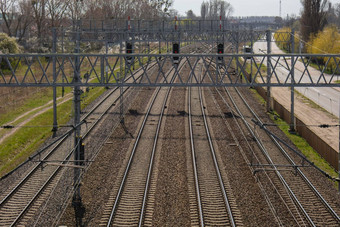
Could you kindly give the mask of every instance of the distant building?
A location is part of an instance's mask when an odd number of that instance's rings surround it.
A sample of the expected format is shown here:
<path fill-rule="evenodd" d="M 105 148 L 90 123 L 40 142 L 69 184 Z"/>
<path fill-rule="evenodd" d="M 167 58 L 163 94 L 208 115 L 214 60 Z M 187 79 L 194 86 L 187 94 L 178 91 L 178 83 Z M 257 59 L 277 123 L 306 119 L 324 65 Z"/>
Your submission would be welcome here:
<path fill-rule="evenodd" d="M 276 23 L 276 17 L 272 16 L 251 16 L 249 17 L 237 17 L 233 18 L 233 19 L 238 21 L 242 23 Z"/>

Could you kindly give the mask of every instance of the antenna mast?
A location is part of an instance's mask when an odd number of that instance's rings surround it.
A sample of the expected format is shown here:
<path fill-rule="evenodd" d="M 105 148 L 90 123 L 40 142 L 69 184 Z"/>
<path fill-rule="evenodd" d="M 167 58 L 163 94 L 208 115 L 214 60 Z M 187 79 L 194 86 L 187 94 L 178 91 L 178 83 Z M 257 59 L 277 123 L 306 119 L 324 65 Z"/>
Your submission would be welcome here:
<path fill-rule="evenodd" d="M 281 0 L 279 2 L 280 6 L 279 4 L 279 15 L 281 19 L 282 14 L 280 13 L 282 13 L 281 9 L 282 11 L 281 4 Z"/>

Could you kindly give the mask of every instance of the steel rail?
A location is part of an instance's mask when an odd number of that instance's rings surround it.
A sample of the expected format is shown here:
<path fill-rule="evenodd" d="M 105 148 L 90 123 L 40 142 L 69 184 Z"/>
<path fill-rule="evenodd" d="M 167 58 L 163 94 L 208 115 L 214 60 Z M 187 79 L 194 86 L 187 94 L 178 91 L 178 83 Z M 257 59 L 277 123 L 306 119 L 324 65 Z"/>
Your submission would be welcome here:
<path fill-rule="evenodd" d="M 299 208 L 307 220 L 312 226 L 316 226 L 312 219 L 307 212 L 293 191 L 289 186 L 289 185 L 279 171 L 270 157 L 268 153 L 262 143 L 250 127 L 248 122 L 245 119 L 241 112 L 238 108 L 236 104 L 228 90 L 225 87 L 225 89 L 233 103 L 233 104 L 237 110 L 239 115 L 241 116 L 241 118 L 247 126 L 248 129 L 256 140 L 262 152 L 268 161 L 270 162 L 274 169 L 276 174 L 282 183 L 288 191 L 291 197 Z M 257 115 L 246 102 L 242 95 L 239 92 L 237 88 L 235 88 L 235 89 L 249 110 L 258 121 L 262 123 L 260 119 Z M 331 209 L 330 211 L 337 220 L 339 220 L 337 215 L 335 212 L 323 198 L 319 192 L 318 195 L 317 195 L 322 202 L 326 202 L 327 206 L 326 204 L 327 209 Z M 273 136 L 269 135 L 273 141 L 275 141 Z M 277 148 L 279 148 L 281 152 L 286 152 L 281 150 L 282 146 L 281 146 Z M 301 170 L 297 167 L 300 175 Z M 277 146 L 278 142 L 277 141 L 273 143 L 275 143 Z M 314 186 L 311 188 L 316 190 Z M 307 179 L 310 184 L 312 183 Z"/>
<path fill-rule="evenodd" d="M 259 185 L 262 191 L 264 192 L 266 200 L 271 209 L 274 215 L 275 211 L 275 210 L 266 193 L 264 188 L 260 181 L 259 184 Z M 245 120 L 244 116 L 242 115 L 237 106 L 235 101 L 232 98 L 230 94 L 227 90 L 225 87 L 225 89 L 226 91 L 229 96 L 235 107 L 238 111 L 243 120 Z M 215 87 L 215 89 L 224 102 L 231 110 L 233 112 L 233 111 L 230 106 L 225 99 L 219 90 Z M 233 118 L 238 126 L 244 137 L 246 137 L 245 136 L 238 122 L 236 121 L 235 116 L 233 113 L 233 117 Z M 249 161 L 243 152 L 241 152 L 243 157 L 246 161 L 247 163 L 251 163 Z M 274 186 L 276 191 L 277 191 L 276 186 L 275 188 L 274 184 L 266 172 L 266 175 L 270 181 L 273 186 Z M 233 136 L 234 140 L 237 140 L 233 131 L 230 131 Z M 276 217 L 279 224 L 283 225 L 280 219 Z M 252 132 L 251 128 L 246 124 L 248 130 Z M 216 69 L 216 65 L 213 64 L 212 66 Z M 286 204 L 282 197 L 280 195 L 280 197 L 283 201 Z M 295 220 L 297 221 L 291 212 L 290 212 Z M 227 122 L 228 127 L 230 128 L 229 124 Z M 252 169 L 250 165 L 249 164 L 249 168 Z M 256 138 L 254 134 L 254 138 Z M 257 160 L 258 160 L 256 156 L 255 156 Z M 242 147 L 241 150 L 243 150 Z"/>
<path fill-rule="evenodd" d="M 192 122 L 191 103 L 191 90 L 189 87 L 188 103 L 188 107 L 189 125 L 190 140 L 191 148 L 191 152 L 193 167 L 193 169 L 195 181 L 196 197 L 197 197 L 198 207 L 200 223 L 201 226 L 204 226 L 204 221 L 202 204 L 201 199 L 199 184 L 198 177 L 197 165 L 196 160 L 194 143 Z"/>
<path fill-rule="evenodd" d="M 6 197 L 2 199 L 0 203 L 0 208 L 3 204 L 3 203 L 7 201 L 8 197 L 10 197 L 13 193 L 17 191 L 20 186 L 27 181 L 27 180 L 34 172 L 37 168 L 39 168 L 42 163 L 53 154 L 54 151 L 61 146 L 63 142 L 65 142 L 69 135 L 73 130 L 70 130 L 67 132 L 60 138 L 57 140 L 61 140 L 56 144 L 56 146 L 51 149 L 46 156 L 44 156 L 40 163 L 35 166 L 15 187 L 10 191 Z M 91 115 L 95 110 L 99 108 L 99 106 L 107 100 L 118 88 L 116 88 L 109 93 L 99 102 L 85 115 L 83 116 L 81 121 L 83 121 Z M 105 115 L 111 106 L 104 111 L 104 112 L 91 127 L 86 133 L 86 137 L 88 133 L 93 128 L 92 126 L 96 124 L 101 118 L 101 117 Z M 119 97 L 114 101 L 115 103 L 119 98 Z M 128 88 L 124 91 L 125 94 L 125 92 Z"/>
<path fill-rule="evenodd" d="M 161 112 L 160 117 L 158 122 L 153 145 L 152 153 L 150 158 L 150 162 L 148 171 L 146 183 L 144 193 L 143 199 L 140 216 L 138 226 L 141 227 L 143 224 L 143 220 L 145 211 L 147 196 L 149 190 L 151 178 L 152 169 L 153 169 L 154 158 L 156 150 L 158 138 L 162 120 L 163 119 L 165 107 L 171 90 L 171 88 L 168 88 L 166 96 L 164 100 L 164 101 Z M 182 69 L 184 64 L 183 64 L 180 70 Z M 183 47 L 185 48 L 189 47 L 187 46 Z"/>
<path fill-rule="evenodd" d="M 72 128 L 60 138 L 58 143 L 50 150 L 36 166 L 32 168 L 18 184 L 2 199 L 0 203 L 0 207 L 3 207 L 6 202 L 19 190 L 38 169 L 39 167 L 43 165 L 45 160 L 46 160 L 68 139 L 70 134 L 73 130 Z M 48 179 L 43 184 L 34 195 L 24 208 L 13 222 L 11 226 L 15 225 L 38 197 L 60 170 L 63 167 L 58 166 Z M 82 122 L 86 119 L 108 99 L 114 92 L 118 90 L 118 87 L 110 92 L 98 103 L 85 115 L 82 118 Z M 113 105 L 109 105 L 109 106 L 91 126 L 89 130 L 85 134 L 84 138 L 87 137 L 92 130 L 109 110 Z M 66 158 L 60 162 L 65 163 L 70 157 L 70 156 L 75 149 L 75 147 L 71 152 L 67 154 Z M 142 69 L 138 69 L 132 74 L 137 74 Z M 123 95 L 127 91 L 130 87 L 128 87 L 124 90 Z M 156 65 L 154 62 L 150 69 Z M 112 103 L 115 103 L 120 97 L 119 97 Z"/>
<path fill-rule="evenodd" d="M 150 162 L 148 171 L 146 183 L 143 197 L 143 201 L 138 225 L 140 227 L 143 225 L 143 221 L 144 215 L 146 209 L 146 205 L 147 195 L 149 190 L 151 178 L 152 171 L 154 163 L 154 158 L 156 151 L 159 134 L 162 121 L 164 114 L 165 107 L 168 99 L 171 88 L 168 88 L 163 104 L 161 111 L 160 117 L 158 122 L 154 140 L 153 144 L 152 153 L 150 158 Z"/>
<path fill-rule="evenodd" d="M 274 208 L 272 203 L 271 203 L 269 198 L 261 182 L 258 182 L 259 186 L 261 190 L 264 194 L 267 202 L 274 215 L 275 215 L 276 212 Z M 227 102 L 219 90 L 215 87 L 215 89 L 224 102 L 232 112 L 233 112 L 230 105 Z M 233 118 L 243 136 L 245 137 L 245 136 L 237 120 L 236 119 L 234 114 L 233 114 Z M 243 157 L 247 163 L 250 164 L 249 160 L 248 159 L 244 153 L 242 148 L 239 149 L 241 149 L 241 153 Z M 271 183 L 274 187 L 278 194 L 280 195 L 271 179 L 266 172 L 266 175 Z M 230 133 L 231 133 L 234 139 L 238 144 L 238 142 L 234 133 L 230 128 Z M 283 224 L 281 220 L 276 216 L 275 217 L 278 223 L 282 226 L 283 226 Z M 281 195 L 280 197 L 285 204 L 288 209 L 289 209 Z M 297 222 L 297 221 L 292 213 L 293 212 L 290 212 L 295 221 Z M 215 64 L 212 64 L 212 67 L 217 68 Z M 251 132 L 251 128 L 246 125 L 249 131 L 250 130 Z M 229 129 L 230 127 L 230 126 L 226 121 L 226 123 Z M 252 167 L 249 164 L 249 168 L 252 170 Z M 250 145 L 248 143 L 249 148 L 251 149 Z M 232 99 L 234 106 L 235 104 L 235 103 Z M 254 157 L 258 160 L 256 156 Z M 243 118 L 244 119 L 243 115 L 241 115 Z M 227 91 L 226 87 L 225 90 Z M 236 108 L 238 109 L 237 105 Z M 224 66 L 220 67 L 223 68 L 223 67 Z M 227 49 L 229 48 L 228 46 Z"/>
<path fill-rule="evenodd" d="M 315 226 L 315 225 L 311 218 L 303 207 L 302 205 L 284 178 L 279 171 L 270 157 L 266 149 L 262 143 L 262 142 L 257 136 L 251 128 L 249 124 L 246 120 L 244 116 L 238 107 L 234 99 L 227 88 L 224 88 L 224 89 L 228 95 L 239 115 L 258 145 L 261 151 L 265 157 L 271 164 L 274 168 L 274 171 L 283 185 L 288 191 L 291 197 L 302 212 L 309 223 L 313 226 Z M 247 102 L 243 102 L 251 112 L 253 115 L 257 117 L 256 113 L 251 109 Z M 235 90 L 237 90 L 236 87 Z"/>
<path fill-rule="evenodd" d="M 123 177 L 116 196 L 115 201 L 111 210 L 109 219 L 107 223 L 107 227 L 109 227 L 111 224 L 114 218 L 114 216 L 117 210 L 119 201 L 123 192 L 123 191 L 132 163 L 134 157 L 140 140 L 142 134 L 147 120 L 158 94 L 162 87 L 158 87 L 156 91 L 154 92 L 150 105 L 147 110 L 144 117 L 143 121 L 138 133 L 131 153 L 126 167 L 124 172 Z M 174 67 L 172 67 L 167 74 L 169 75 L 172 71 L 173 71 Z M 145 193 L 143 197 L 146 196 Z M 175 78 L 176 74 L 174 74 Z"/>
<path fill-rule="evenodd" d="M 31 199 L 29 202 L 16 218 L 12 223 L 10 226 L 14 226 L 17 225 L 19 221 L 25 213 L 33 203 L 43 191 L 48 185 L 57 175 L 59 172 L 63 167 L 61 166 L 57 166 L 57 167 L 54 171 L 41 187 L 39 189 Z M 64 163 L 68 161 L 71 157 L 76 148 L 74 148 L 69 152 L 65 158 L 62 163 Z M 79 144 L 78 145 L 79 147 Z"/>
<path fill-rule="evenodd" d="M 279 225 L 280 226 L 284 226 L 284 225 L 276 213 L 277 213 L 269 197 L 267 192 L 266 192 L 264 187 L 261 181 L 257 180 L 257 183 L 264 196 L 269 207 L 276 219 Z M 225 123 L 234 140 L 238 145 L 240 143 L 239 142 L 235 134 L 230 125 L 223 115 L 223 114 L 220 108 L 220 114 L 224 120 Z M 249 168 L 251 172 L 254 172 L 254 167 L 253 169 L 251 164 L 253 162 L 249 160 L 246 155 L 243 148 L 239 146 L 240 151 L 242 156 Z M 233 118 L 234 121 L 243 137 L 244 137 L 250 151 L 252 148 L 248 141 L 246 139 L 244 132 L 241 127 L 235 116 L 235 114 L 232 114 Z M 216 87 L 215 89 L 218 94 L 222 99 L 224 104 L 226 104 L 229 109 L 230 109 L 232 113 L 233 111 L 221 93 Z M 272 180 L 267 173 L 266 171 L 265 174 L 274 188 L 277 193 L 279 194 L 279 193 Z M 282 197 L 280 195 L 280 197 L 285 204 L 288 209 L 287 205 Z M 258 157 L 254 156 L 256 159 L 258 163 L 259 161 Z M 292 217 L 294 218 L 293 214 L 291 213 Z M 217 100 L 213 97 L 215 101 Z M 295 218 L 296 222 L 298 221 Z M 212 92 L 211 95 L 213 96 Z M 251 152 L 254 153 L 254 151 Z"/>
<path fill-rule="evenodd" d="M 213 145 L 207 120 L 204 107 L 202 95 L 202 90 L 199 86 L 198 88 L 199 92 L 199 97 L 201 108 L 202 113 L 205 127 L 210 148 L 210 150 L 212 155 L 215 168 L 217 176 L 218 176 L 220 186 L 223 196 L 224 200 L 231 224 L 234 227 L 236 226 L 234 218 L 232 212 L 227 193 L 226 192 L 224 185 L 223 178 L 222 179 L 220 168 L 216 157 L 216 153 Z"/>
<path fill-rule="evenodd" d="M 29 178 L 42 164 L 42 162 L 40 162 L 34 166 L 25 176 L 7 195 L 2 199 L 0 203 L 0 207 L 2 207 L 15 192 L 26 182 Z M 60 146 L 61 146 L 64 141 L 68 138 L 68 135 L 64 135 L 61 139 L 56 145 L 56 146 L 51 149 L 43 158 L 42 160 L 45 160 L 52 155 L 55 150 Z"/>
<path fill-rule="evenodd" d="M 302 212 L 309 223 L 313 226 L 315 226 L 315 225 L 311 218 L 298 199 L 284 178 L 279 171 L 266 150 L 261 141 L 256 135 L 251 128 L 240 110 L 237 105 L 234 99 L 226 87 L 224 87 L 224 89 L 228 95 L 239 115 L 247 127 L 249 131 L 255 139 L 260 149 L 266 158 L 271 164 L 273 167 L 275 172 L 279 179 L 288 191 L 295 203 L 299 208 Z M 238 90 L 238 88 L 234 87 L 234 88 L 248 109 L 258 121 L 259 122 L 263 125 L 262 121 L 260 119 L 254 111 L 248 104 L 244 98 L 240 93 Z M 278 148 L 279 148 L 281 152 L 286 152 L 281 150 L 282 149 L 283 149 L 275 139 L 272 135 L 269 134 L 269 135 L 276 145 L 276 146 L 279 145 Z M 320 199 L 322 198 L 327 204 L 327 208 L 329 209 L 330 207 L 328 203 L 321 197 Z M 298 170 L 298 171 L 302 173 L 300 169 L 297 166 Z M 337 214 L 333 211 L 335 210 L 331 209 L 335 214 L 336 216 L 337 218 Z M 221 75 L 220 70 L 218 70 L 219 75 Z M 314 186 L 313 188 L 316 190 Z M 285 156 L 289 154 L 284 155 Z"/>
<path fill-rule="evenodd" d="M 252 131 L 251 133 L 253 137 L 258 145 L 261 151 L 269 163 L 274 167 L 274 171 L 277 176 L 283 185 L 288 191 L 295 204 L 296 204 L 307 220 L 312 226 L 316 226 L 304 208 L 301 203 L 298 199 L 293 191 L 289 186 L 285 179 L 284 178 L 281 174 L 279 170 L 276 166 L 274 162 L 273 162 L 266 149 L 263 145 L 261 140 L 258 137 L 251 129 L 250 126 L 248 129 L 248 121 L 247 123 L 243 115 L 239 113 L 243 121 L 247 126 L 248 130 Z"/>
<path fill-rule="evenodd" d="M 223 180 L 221 174 L 220 168 L 218 163 L 217 161 L 215 149 L 214 149 L 208 125 L 204 108 L 202 96 L 202 92 L 200 86 L 199 89 L 199 95 L 202 113 L 204 121 L 205 127 L 210 148 L 213 159 L 216 172 L 217 176 L 218 176 L 219 182 L 223 196 L 225 204 L 226 204 L 227 212 L 228 212 L 230 221 L 232 226 L 234 227 L 236 226 L 234 218 L 232 212 L 228 197 L 225 189 Z"/>
<path fill-rule="evenodd" d="M 314 193 L 321 201 L 324 205 L 329 211 L 337 221 L 340 225 L 340 218 L 338 214 L 335 211 L 328 203 L 323 197 L 321 194 L 315 187 L 312 183 L 305 175 L 301 170 L 301 168 L 297 166 L 293 159 L 289 156 L 288 152 L 281 146 L 276 138 L 271 134 L 266 131 L 266 132 L 268 135 L 273 141 L 280 151 L 284 156 L 290 163 L 291 165 L 296 166 L 297 171 L 301 177 L 312 190 Z M 262 121 L 261 120 L 256 114 L 254 111 L 254 116 L 258 122 L 263 125 L 264 128 L 268 130 L 266 126 L 264 126 Z M 237 92 L 243 101 L 245 102 L 245 100 L 241 93 L 239 92 L 237 88 L 235 88 Z M 249 107 L 251 106 L 247 105 L 248 108 L 251 108 Z"/>
<path fill-rule="evenodd" d="M 143 221 L 144 215 L 146 208 L 147 195 L 149 190 L 151 178 L 152 170 L 153 168 L 154 158 L 156 150 L 158 138 L 162 120 L 163 119 L 165 107 L 171 90 L 170 86 L 167 91 L 166 96 L 163 103 L 160 116 L 155 134 L 154 142 L 153 143 L 153 147 L 150 159 L 150 161 L 145 188 L 144 192 L 143 199 L 140 216 L 138 226 L 140 227 L 143 225 Z M 184 64 L 183 63 L 180 70 L 183 68 Z M 173 78 L 175 79 L 176 75 L 175 74 Z M 189 46 L 185 46 L 184 48 L 188 47 Z"/>

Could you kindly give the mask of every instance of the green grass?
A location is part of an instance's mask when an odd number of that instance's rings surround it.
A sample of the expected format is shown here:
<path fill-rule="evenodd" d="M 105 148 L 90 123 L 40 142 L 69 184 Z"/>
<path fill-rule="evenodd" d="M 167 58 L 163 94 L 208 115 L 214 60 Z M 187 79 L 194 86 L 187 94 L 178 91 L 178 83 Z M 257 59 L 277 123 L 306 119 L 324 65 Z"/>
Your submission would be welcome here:
<path fill-rule="evenodd" d="M 51 89 L 44 89 L 42 92 L 34 94 L 21 105 L 20 106 L 15 108 L 15 112 L 14 110 L 9 110 L 8 112 L 1 114 L 0 119 L 0 125 L 2 125 L 13 120 L 19 116 L 33 109 L 44 105 L 48 102 L 52 100 L 53 94 L 53 90 Z M 61 97 L 61 88 L 57 90 L 57 97 Z M 65 93 L 71 92 L 71 88 L 65 88 Z M 30 115 L 32 115 L 36 112 L 34 112 Z"/>
<path fill-rule="evenodd" d="M 52 135 L 53 109 L 50 109 L 32 120 L 24 127 L 20 128 L 15 134 L 5 139 L 0 148 L 0 176 L 1 176 L 10 171 L 23 162 L 39 148 L 44 142 L 47 139 Z M 38 93 L 29 98 L 25 103 L 14 110 L 10 110 L 6 113 L 0 116 L 0 123 L 3 125 L 13 120 L 24 113 L 34 108 L 42 106 L 53 99 L 53 89 L 47 89 L 42 93 Z M 72 116 L 73 103 L 72 99 L 57 106 L 57 111 L 58 125 L 66 124 Z M 106 89 L 102 87 L 98 87 L 91 89 L 87 92 L 83 93 L 81 107 L 84 108 L 90 103 L 100 96 Z M 29 115 L 25 117 L 16 123 L 24 121 L 38 111 L 34 111 Z M 62 90 L 61 88 L 57 88 L 57 97 L 61 97 Z M 72 92 L 72 88 L 66 87 L 65 90 L 65 94 Z M 147 62 L 147 57 L 141 59 L 142 64 Z M 139 62 L 135 61 L 135 69 L 139 68 Z M 99 83 L 97 78 L 90 82 Z M 124 68 L 120 71 L 124 73 Z M 114 83 L 113 78 L 110 82 Z M 3 130 L 2 134 L 7 132 Z M 27 125 L 32 126 L 34 127 L 28 127 Z"/>
<path fill-rule="evenodd" d="M 29 122 L 29 125 L 33 125 L 37 127 L 23 127 L 18 130 L 15 135 L 8 138 L 3 142 L 0 148 L 0 173 L 1 177 L 5 173 L 13 169 L 19 164 L 24 161 L 33 153 L 34 153 L 45 140 L 52 135 L 51 128 L 51 124 L 53 117 L 53 109 L 52 109 L 34 118 L 33 120 Z M 69 101 L 59 106 L 58 110 L 60 114 L 58 114 L 58 120 L 59 124 L 65 124 L 69 119 L 71 112 L 71 107 L 72 101 Z"/>
<path fill-rule="evenodd" d="M 329 165 L 327 161 L 323 158 L 310 146 L 306 140 L 297 134 L 292 134 L 289 132 L 290 126 L 284 121 L 280 118 L 278 114 L 274 112 L 270 114 L 271 119 L 275 122 L 278 126 L 294 144 L 306 157 L 308 160 L 312 162 L 318 167 L 327 173 L 331 176 L 335 178 L 337 178 L 338 175 L 336 171 Z"/>
<path fill-rule="evenodd" d="M 42 145 L 44 141 L 52 135 L 51 128 L 52 130 L 53 114 L 53 109 L 51 109 L 36 117 L 27 124 L 30 126 L 23 127 L 18 130 L 14 135 L 7 138 L 2 144 L 0 148 L 0 176 L 2 176 L 6 173 L 13 169 L 18 165 L 24 161 L 38 149 Z M 58 114 L 57 119 L 59 125 L 65 125 L 69 121 L 72 116 L 72 109 L 73 103 L 72 99 L 58 106 L 57 109 Z M 104 92 L 105 88 L 98 87 L 90 90 L 89 92 L 84 93 L 82 100 L 82 108 L 84 108 L 87 104 L 92 102 Z M 34 102 L 34 100 L 30 100 L 30 102 Z M 51 98 L 50 96 L 48 102 Z"/>

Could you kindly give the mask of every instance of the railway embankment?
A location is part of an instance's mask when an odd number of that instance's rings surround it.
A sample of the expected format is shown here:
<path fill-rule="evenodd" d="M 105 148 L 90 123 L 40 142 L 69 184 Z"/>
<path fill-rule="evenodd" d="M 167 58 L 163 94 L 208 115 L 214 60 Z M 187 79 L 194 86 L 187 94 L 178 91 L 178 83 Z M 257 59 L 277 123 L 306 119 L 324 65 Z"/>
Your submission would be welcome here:
<path fill-rule="evenodd" d="M 324 125 L 332 126 L 338 124 L 338 120 L 335 117 L 319 108 L 315 108 L 310 104 L 308 104 L 305 98 L 298 96 L 295 101 L 295 110 L 296 132 L 307 141 L 312 148 L 319 153 L 321 157 L 325 159 L 335 170 L 338 170 L 338 161 L 339 157 L 337 147 L 338 149 L 338 127 L 329 127 L 321 128 L 317 126 Z M 282 119 L 289 124 L 291 123 L 290 100 L 290 90 L 287 88 L 273 88 L 272 91 L 271 107 L 273 111 L 277 112 Z M 266 99 L 267 95 L 266 89 L 261 87 L 257 87 L 256 90 L 260 96 Z"/>

